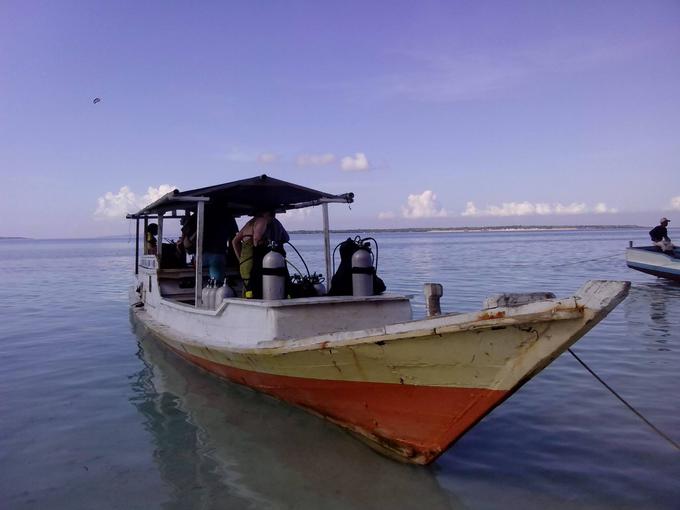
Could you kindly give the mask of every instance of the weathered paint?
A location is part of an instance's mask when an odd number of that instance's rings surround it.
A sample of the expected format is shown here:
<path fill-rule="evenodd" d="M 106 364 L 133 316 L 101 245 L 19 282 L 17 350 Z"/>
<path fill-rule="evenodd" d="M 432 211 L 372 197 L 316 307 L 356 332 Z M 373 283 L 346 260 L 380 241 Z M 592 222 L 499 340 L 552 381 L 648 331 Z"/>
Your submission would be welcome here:
<path fill-rule="evenodd" d="M 343 320 L 350 325 L 362 312 L 402 313 L 399 299 L 366 300 L 358 302 L 311 300 L 309 309 L 302 303 L 230 303 L 222 312 L 231 308 L 231 314 L 198 310 L 191 314 L 183 307 L 158 298 L 144 309 L 134 309 L 136 316 L 164 342 L 185 358 L 220 376 L 267 393 L 316 413 L 360 435 L 381 451 L 414 463 L 429 463 L 473 425 L 590 329 L 626 296 L 629 286 L 628 282 L 589 282 L 571 299 L 545 300 L 520 306 L 466 314 L 448 315 L 354 331 L 341 328 L 336 332 L 296 338 L 276 338 L 276 331 L 303 330 L 310 310 L 323 310 L 324 306 L 337 311 L 335 323 Z M 249 319 L 261 317 L 260 322 L 230 324 L 226 317 L 235 317 L 234 310 L 245 312 Z M 286 329 L 277 323 L 277 314 L 296 323 Z M 241 332 L 249 339 L 238 337 Z"/>
<path fill-rule="evenodd" d="M 172 349 L 179 355 L 210 372 L 234 382 L 245 385 L 316 413 L 372 441 L 391 451 L 400 459 L 422 464 L 431 462 L 506 397 L 508 391 L 491 390 L 478 388 L 463 388 L 315 379 L 274 375 L 235 368 L 213 362 L 177 349 Z"/>

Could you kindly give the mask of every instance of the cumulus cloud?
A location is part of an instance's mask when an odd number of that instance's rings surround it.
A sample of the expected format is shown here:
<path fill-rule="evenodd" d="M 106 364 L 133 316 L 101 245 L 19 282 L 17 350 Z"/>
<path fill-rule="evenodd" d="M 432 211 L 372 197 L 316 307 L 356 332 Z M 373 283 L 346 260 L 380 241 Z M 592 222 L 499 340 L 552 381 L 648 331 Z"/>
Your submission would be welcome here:
<path fill-rule="evenodd" d="M 680 195 L 671 198 L 670 207 L 673 210 L 680 210 Z"/>
<path fill-rule="evenodd" d="M 324 153 L 322 154 L 302 154 L 297 157 L 297 164 L 299 167 L 316 166 L 325 166 L 334 163 L 336 159 L 335 155 L 331 153 Z"/>
<path fill-rule="evenodd" d="M 409 194 L 406 205 L 402 207 L 402 216 L 405 218 L 417 219 L 418 218 L 429 218 L 444 217 L 448 216 L 448 212 L 443 208 L 439 204 L 435 193 L 429 189 L 419 194 Z"/>
<path fill-rule="evenodd" d="M 126 214 L 134 212 L 155 201 L 175 189 L 175 186 L 163 184 L 157 187 L 148 187 L 146 193 L 142 195 L 137 195 L 127 186 L 122 186 L 118 192 L 108 192 L 97 199 L 97 207 L 94 213 L 95 217 L 101 219 L 123 218 Z"/>
<path fill-rule="evenodd" d="M 606 204 L 601 202 L 592 207 L 588 207 L 585 203 L 574 202 L 569 204 L 555 203 L 534 203 L 526 201 L 520 202 L 505 202 L 500 205 L 490 205 L 482 209 L 476 207 L 474 202 L 467 202 L 465 210 L 460 214 L 463 216 L 485 216 L 502 217 L 519 216 L 542 215 L 575 215 L 587 213 L 595 213 L 600 214 L 618 212 L 613 208 L 609 208 Z"/>
<path fill-rule="evenodd" d="M 365 154 L 358 151 L 354 156 L 347 156 L 342 158 L 341 163 L 341 169 L 344 171 L 364 171 L 369 169 L 369 163 Z"/>
<path fill-rule="evenodd" d="M 136 196 L 127 186 L 123 186 L 117 193 L 109 192 L 98 198 L 98 206 L 94 213 L 95 216 L 101 218 L 120 218 L 133 209 L 136 202 Z"/>
<path fill-rule="evenodd" d="M 270 164 L 275 162 L 278 161 L 278 155 L 274 153 L 262 153 L 257 156 L 257 162 L 263 164 Z"/>
<path fill-rule="evenodd" d="M 386 211 L 382 212 L 379 212 L 378 217 L 379 220 L 386 220 L 395 218 L 395 213 L 391 211 Z"/>
<path fill-rule="evenodd" d="M 608 207 L 605 203 L 601 202 L 595 205 L 593 209 L 593 212 L 600 214 L 611 213 L 615 213 L 619 211 L 615 208 L 612 208 Z"/>

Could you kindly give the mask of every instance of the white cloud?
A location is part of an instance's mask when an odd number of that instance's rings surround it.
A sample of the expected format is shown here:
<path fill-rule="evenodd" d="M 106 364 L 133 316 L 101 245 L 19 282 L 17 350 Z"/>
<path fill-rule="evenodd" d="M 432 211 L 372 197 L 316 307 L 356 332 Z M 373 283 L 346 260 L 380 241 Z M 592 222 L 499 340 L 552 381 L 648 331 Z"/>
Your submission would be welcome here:
<path fill-rule="evenodd" d="M 98 206 L 94 213 L 95 216 L 101 218 L 120 218 L 133 209 L 136 202 L 136 196 L 127 186 L 123 186 L 117 193 L 108 192 L 103 196 L 98 198 Z"/>
<path fill-rule="evenodd" d="M 262 153 L 257 156 L 257 162 L 263 164 L 270 164 L 275 162 L 278 161 L 278 155 L 273 153 Z"/>
<path fill-rule="evenodd" d="M 563 205 L 561 203 L 557 203 L 554 207 L 554 214 L 560 215 L 564 215 L 581 214 L 588 212 L 587 204 L 581 203 L 574 203 Z"/>
<path fill-rule="evenodd" d="M 673 210 L 680 210 L 680 195 L 671 198 L 670 207 Z"/>
<path fill-rule="evenodd" d="M 153 202 L 157 200 L 166 194 L 177 188 L 167 184 L 162 184 L 156 188 L 152 187 L 147 187 L 147 193 L 140 198 L 138 203 L 140 208 Z"/>
<path fill-rule="evenodd" d="M 619 211 L 615 208 L 609 208 L 605 203 L 602 202 L 598 203 L 594 206 L 593 211 L 598 214 L 611 213 L 615 213 Z"/>
<path fill-rule="evenodd" d="M 312 207 L 308 207 L 306 208 L 296 209 L 292 209 L 285 212 L 286 213 L 277 214 L 277 218 L 284 223 L 293 222 L 293 223 L 302 222 L 311 216 L 312 212 L 316 208 Z"/>
<path fill-rule="evenodd" d="M 358 151 L 354 156 L 347 156 L 342 158 L 341 163 L 341 169 L 344 171 L 364 171 L 369 169 L 369 163 L 365 154 Z"/>
<path fill-rule="evenodd" d="M 448 216 L 447 211 L 439 205 L 436 195 L 432 190 L 427 190 L 419 194 L 412 194 L 408 196 L 407 203 L 402 209 L 402 217 L 409 218 L 415 219 L 420 218 L 427 218 L 444 217 Z"/>
<path fill-rule="evenodd" d="M 466 203 L 466 209 L 460 214 L 463 216 L 476 216 L 480 215 L 478 210 L 475 205 L 474 202 L 470 201 Z"/>
<path fill-rule="evenodd" d="M 302 154 L 297 157 L 297 164 L 299 167 L 314 166 L 325 166 L 334 163 L 336 159 L 335 155 L 331 153 L 324 153 L 322 154 Z"/>
<path fill-rule="evenodd" d="M 395 216 L 394 212 L 390 211 L 386 211 L 384 212 L 379 212 L 378 217 L 379 220 L 386 220 L 395 218 Z"/>
<path fill-rule="evenodd" d="M 117 193 L 108 192 L 97 199 L 97 207 L 94 213 L 95 217 L 101 219 L 123 218 L 128 213 L 132 213 L 153 202 L 175 189 L 175 187 L 167 184 L 163 184 L 157 187 L 148 187 L 147 192 L 143 195 L 139 196 L 132 191 L 128 186 L 122 186 Z"/>
<path fill-rule="evenodd" d="M 600 214 L 618 212 L 613 208 L 609 208 L 606 204 L 601 202 L 590 208 L 584 203 L 579 203 L 575 202 L 568 204 L 557 203 L 551 204 L 542 202 L 540 203 L 533 203 L 526 201 L 521 202 L 505 202 L 500 205 L 490 205 L 483 209 L 477 208 L 473 202 L 467 202 L 465 210 L 460 214 L 463 216 L 486 216 L 501 217 L 518 216 L 541 215 L 575 215 L 587 213 L 595 213 Z"/>

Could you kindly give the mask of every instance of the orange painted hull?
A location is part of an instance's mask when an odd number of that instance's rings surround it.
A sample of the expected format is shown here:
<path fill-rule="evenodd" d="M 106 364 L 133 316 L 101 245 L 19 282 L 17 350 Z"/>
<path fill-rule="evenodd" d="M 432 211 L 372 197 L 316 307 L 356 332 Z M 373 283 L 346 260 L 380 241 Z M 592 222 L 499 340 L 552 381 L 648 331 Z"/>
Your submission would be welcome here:
<path fill-rule="evenodd" d="M 508 396 L 511 392 L 476 388 L 463 388 L 407 385 L 382 383 L 313 379 L 276 375 L 244 370 L 217 363 L 174 349 L 179 355 L 210 372 L 237 383 L 245 385 L 311 411 L 369 440 L 368 444 L 395 458 L 425 465 L 434 460 L 469 429 Z"/>

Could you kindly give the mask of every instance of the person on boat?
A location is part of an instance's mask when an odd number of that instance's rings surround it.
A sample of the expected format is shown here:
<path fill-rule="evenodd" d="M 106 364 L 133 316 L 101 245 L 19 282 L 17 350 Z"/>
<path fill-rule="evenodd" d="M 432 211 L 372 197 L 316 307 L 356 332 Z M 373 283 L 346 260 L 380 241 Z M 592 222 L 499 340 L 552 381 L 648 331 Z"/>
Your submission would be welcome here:
<path fill-rule="evenodd" d="M 226 274 L 227 260 L 227 255 L 229 248 L 229 241 L 238 231 L 238 226 L 232 214 L 225 210 L 216 206 L 205 206 L 205 215 L 203 245 L 203 265 L 208 268 L 210 278 L 220 283 L 224 280 Z"/>
<path fill-rule="evenodd" d="M 196 214 L 183 217 L 180 221 L 181 227 L 181 234 L 177 242 L 178 249 L 186 254 L 192 255 L 195 254 L 195 245 L 197 232 L 196 229 Z"/>
<path fill-rule="evenodd" d="M 158 233 L 158 226 L 156 223 L 152 223 L 147 226 L 145 234 L 145 253 L 151 255 L 157 255 L 157 241 L 156 237 Z"/>
<path fill-rule="evenodd" d="M 276 219 L 274 211 L 270 210 L 255 214 L 234 237 L 232 244 L 235 253 L 239 261 L 240 274 L 244 283 L 244 298 L 261 298 L 261 279 L 256 276 L 261 273 L 262 260 L 270 245 L 274 243 L 280 247 L 291 238 L 281 223 Z"/>
<path fill-rule="evenodd" d="M 675 247 L 668 236 L 667 227 L 670 221 L 670 220 L 663 216 L 660 220 L 660 224 L 653 228 L 649 233 L 653 244 L 660 248 L 662 252 L 672 254 Z"/>

